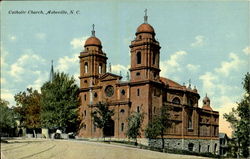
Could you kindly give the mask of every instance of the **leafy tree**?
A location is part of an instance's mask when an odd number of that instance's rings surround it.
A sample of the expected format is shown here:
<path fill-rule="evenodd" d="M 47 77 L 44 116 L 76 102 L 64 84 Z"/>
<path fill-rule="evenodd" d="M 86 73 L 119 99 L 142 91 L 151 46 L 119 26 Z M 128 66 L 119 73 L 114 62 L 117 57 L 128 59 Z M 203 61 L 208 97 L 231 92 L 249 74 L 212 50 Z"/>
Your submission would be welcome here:
<path fill-rule="evenodd" d="M 113 114 L 114 116 L 114 112 L 113 110 L 109 110 L 108 106 L 107 105 L 100 102 L 99 102 L 96 107 L 96 109 L 92 112 L 91 116 L 92 115 L 94 122 L 94 123 L 98 128 L 102 129 L 102 131 L 104 139 L 105 139 L 105 133 L 104 131 L 105 129 L 110 127 L 111 126 L 112 118 Z"/>
<path fill-rule="evenodd" d="M 134 139 L 136 141 L 135 144 L 135 145 L 139 144 L 137 143 L 137 139 L 138 135 L 140 138 L 141 134 L 141 128 L 143 120 L 143 114 L 138 112 L 135 112 L 131 114 L 128 119 L 128 127 L 126 135 L 130 138 Z"/>
<path fill-rule="evenodd" d="M 0 132 L 3 133 L 8 133 L 10 136 L 11 130 L 17 126 L 15 119 L 15 114 L 13 110 L 14 109 L 12 109 L 8 107 L 9 103 L 6 101 L 0 98 Z"/>
<path fill-rule="evenodd" d="M 41 118 L 42 126 L 46 128 L 53 129 L 51 130 L 60 129 L 64 131 L 62 132 L 69 132 L 76 131 L 78 122 L 77 119 L 77 108 L 79 104 L 78 93 L 79 88 L 78 87 L 75 83 L 75 79 L 67 74 L 58 72 L 53 74 L 53 76 L 52 81 L 47 82 L 42 85 L 41 90 L 42 94 L 41 101 Z"/>
<path fill-rule="evenodd" d="M 166 148 L 165 147 L 164 137 L 166 129 L 170 127 L 171 127 L 172 123 L 171 119 L 169 118 L 170 114 L 170 107 L 164 106 L 162 107 L 161 107 L 159 111 L 156 112 L 159 112 L 155 114 L 150 122 L 149 122 L 147 127 L 145 131 L 145 134 L 147 138 L 154 139 L 160 136 L 162 141 L 162 149 Z"/>
<path fill-rule="evenodd" d="M 20 92 L 14 96 L 16 103 L 17 107 L 14 108 L 15 112 L 16 112 L 19 114 L 20 120 L 21 125 L 31 129 L 33 129 L 34 136 L 36 136 L 36 132 L 35 130 L 41 126 L 40 116 L 41 104 L 40 106 L 41 94 L 36 90 L 31 89 L 33 88 L 27 88 L 27 93 L 26 91 L 22 92 Z"/>
<path fill-rule="evenodd" d="M 245 95 L 237 105 L 238 105 L 236 109 L 233 108 L 231 113 L 225 114 L 224 113 L 224 118 L 230 123 L 234 131 L 233 132 L 233 137 L 237 143 L 237 147 L 239 148 L 233 148 L 233 149 L 238 151 L 238 155 L 240 155 L 244 157 L 248 157 L 249 156 L 250 136 L 250 128 L 249 130 L 250 124 L 250 78 L 250 74 L 248 73 L 247 73 L 242 84 L 245 91 Z"/>

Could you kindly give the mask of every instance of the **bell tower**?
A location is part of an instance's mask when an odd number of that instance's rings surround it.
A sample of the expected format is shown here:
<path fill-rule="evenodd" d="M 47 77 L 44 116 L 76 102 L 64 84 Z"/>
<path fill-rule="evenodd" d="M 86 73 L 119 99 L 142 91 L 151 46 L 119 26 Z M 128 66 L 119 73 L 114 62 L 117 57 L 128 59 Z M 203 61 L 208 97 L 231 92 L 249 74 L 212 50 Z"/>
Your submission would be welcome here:
<path fill-rule="evenodd" d="M 145 10 L 144 23 L 139 26 L 135 34 L 136 35 L 135 40 L 132 41 L 130 47 L 131 51 L 131 66 L 130 71 L 131 79 L 132 83 L 134 81 L 153 80 L 158 81 L 159 79 L 159 74 L 160 70 L 159 66 L 160 48 L 159 42 L 155 39 L 155 33 L 154 29 L 147 21 L 148 17 L 147 14 L 147 10 Z"/>
<path fill-rule="evenodd" d="M 91 37 L 89 37 L 86 41 L 84 45 L 84 49 L 80 54 L 79 59 L 80 57 L 80 86 L 81 88 L 85 88 L 90 87 L 96 84 L 100 75 L 106 73 L 106 67 L 107 59 L 106 55 L 102 50 L 102 46 L 101 41 L 95 36 L 94 23 L 93 26 Z"/>

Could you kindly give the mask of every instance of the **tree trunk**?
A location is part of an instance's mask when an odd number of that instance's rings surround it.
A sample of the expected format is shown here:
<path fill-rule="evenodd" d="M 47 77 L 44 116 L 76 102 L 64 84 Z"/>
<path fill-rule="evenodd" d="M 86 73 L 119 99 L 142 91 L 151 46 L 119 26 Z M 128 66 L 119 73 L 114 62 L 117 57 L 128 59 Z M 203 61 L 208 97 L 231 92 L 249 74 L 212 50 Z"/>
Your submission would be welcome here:
<path fill-rule="evenodd" d="M 164 135 L 161 135 L 162 143 L 162 149 L 164 152 L 165 144 L 164 139 Z"/>
<path fill-rule="evenodd" d="M 34 128 L 33 130 L 33 133 L 35 138 L 37 138 L 36 132 Z"/>

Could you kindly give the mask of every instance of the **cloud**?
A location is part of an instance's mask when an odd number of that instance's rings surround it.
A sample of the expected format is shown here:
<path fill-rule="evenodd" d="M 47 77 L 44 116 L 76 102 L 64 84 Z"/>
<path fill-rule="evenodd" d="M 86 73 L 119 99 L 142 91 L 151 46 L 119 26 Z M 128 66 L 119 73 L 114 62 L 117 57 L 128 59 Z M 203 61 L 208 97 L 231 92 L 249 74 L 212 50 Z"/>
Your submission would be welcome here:
<path fill-rule="evenodd" d="M 40 65 L 45 65 L 46 63 L 46 62 L 43 58 L 36 54 L 32 53 L 32 50 L 26 50 L 27 53 L 24 54 L 19 57 L 15 63 L 10 66 L 10 69 L 9 74 L 13 77 L 14 77 L 16 81 L 21 81 L 24 75 L 36 74 L 36 72 Z"/>
<path fill-rule="evenodd" d="M 77 53 L 78 54 L 73 54 L 70 56 L 65 56 L 58 59 L 57 64 L 55 67 L 56 72 L 57 71 L 64 72 L 69 74 L 70 72 L 70 76 L 73 75 L 74 79 L 75 79 L 77 84 L 79 85 L 80 81 L 79 80 L 79 74 L 80 70 L 79 63 L 79 57 L 78 59 L 79 54 Z"/>
<path fill-rule="evenodd" d="M 129 68 L 131 66 L 129 65 L 125 66 L 120 64 L 115 64 L 117 65 L 111 65 L 111 69 L 112 73 L 114 73 L 120 75 L 120 71 L 122 75 L 122 76 L 126 76 Z"/>
<path fill-rule="evenodd" d="M 70 43 L 73 48 L 74 49 L 78 49 L 83 48 L 84 44 L 88 37 L 89 36 L 85 36 L 83 37 L 77 38 L 73 38 Z"/>
<path fill-rule="evenodd" d="M 0 82 L 1 80 L 1 85 L 6 83 L 6 79 L 2 77 L 0 79 L 1 79 Z"/>
<path fill-rule="evenodd" d="M 36 38 L 41 40 L 46 39 L 46 34 L 44 33 L 36 33 L 35 36 Z"/>
<path fill-rule="evenodd" d="M 54 68 L 57 70 L 61 72 L 63 71 L 64 72 L 70 72 L 68 71 L 72 68 L 79 68 L 79 57 L 78 59 L 79 54 L 73 54 L 71 57 L 67 56 L 66 56 L 59 58 L 57 63 L 59 64 Z"/>
<path fill-rule="evenodd" d="M 186 66 L 189 71 L 193 71 L 194 72 L 198 71 L 200 67 L 200 65 L 187 64 L 187 66 Z"/>
<path fill-rule="evenodd" d="M 180 62 L 185 55 L 187 55 L 187 52 L 183 51 L 178 51 L 176 52 L 170 56 L 169 60 L 161 61 L 160 64 L 161 72 L 161 76 L 168 76 L 172 73 L 176 72 L 177 71 L 181 71 L 182 69 L 181 64 L 180 66 Z"/>
<path fill-rule="evenodd" d="M 235 53 L 230 53 L 229 56 L 230 61 L 222 61 L 221 64 L 220 68 L 216 68 L 215 71 L 218 73 L 220 73 L 224 75 L 224 76 L 228 76 L 229 75 L 231 71 L 240 69 L 241 64 L 243 63 Z"/>
<path fill-rule="evenodd" d="M 206 72 L 206 73 L 200 76 L 199 79 L 203 81 L 202 82 L 203 90 L 206 90 L 206 92 L 213 96 L 215 94 L 214 90 L 215 86 L 215 83 L 217 79 L 217 76 L 210 72 Z"/>
<path fill-rule="evenodd" d="M 3 99 L 9 102 L 11 104 L 9 105 L 10 107 L 15 105 L 14 95 L 10 90 L 4 89 L 1 88 L 1 99 Z"/>
<path fill-rule="evenodd" d="M 205 44 L 204 40 L 204 36 L 199 35 L 195 37 L 195 42 L 191 43 L 190 45 L 193 47 L 200 47 L 204 45 Z"/>
<path fill-rule="evenodd" d="M 44 82 L 45 84 L 46 80 L 47 82 L 48 80 L 49 79 L 44 77 L 49 77 L 49 76 L 48 72 L 35 71 L 34 74 L 36 74 L 36 78 L 34 79 L 33 83 L 28 85 L 27 88 L 30 88 L 31 87 L 39 91 L 40 91 L 40 89 Z"/>
<path fill-rule="evenodd" d="M 250 55 L 250 46 L 248 46 L 242 50 L 246 55 Z"/>
<path fill-rule="evenodd" d="M 223 114 L 227 113 L 233 109 L 231 108 L 236 108 L 237 104 L 233 101 L 232 100 L 232 99 L 226 96 L 222 96 L 220 100 L 221 102 L 220 108 L 219 108 L 216 110 L 220 112 L 219 122 L 220 128 L 219 126 L 219 131 L 222 132 L 226 133 L 227 135 L 232 136 L 232 129 L 230 123 L 226 121 L 227 120 L 223 118 Z"/>

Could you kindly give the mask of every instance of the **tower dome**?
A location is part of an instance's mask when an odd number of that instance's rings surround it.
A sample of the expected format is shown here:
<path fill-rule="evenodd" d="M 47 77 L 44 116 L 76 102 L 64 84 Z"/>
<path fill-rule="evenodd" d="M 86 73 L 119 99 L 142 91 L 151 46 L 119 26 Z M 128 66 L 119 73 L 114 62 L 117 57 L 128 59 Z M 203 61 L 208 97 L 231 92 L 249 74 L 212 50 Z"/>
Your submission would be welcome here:
<path fill-rule="evenodd" d="M 142 24 L 137 28 L 136 35 L 140 33 L 148 33 L 155 34 L 154 29 L 151 25 L 147 23 L 144 23 Z"/>
<path fill-rule="evenodd" d="M 88 38 L 85 42 L 84 47 L 91 46 L 95 46 L 102 47 L 101 42 L 95 35 L 94 24 L 93 25 L 93 30 L 90 32 L 92 32 L 92 36 Z"/>
<path fill-rule="evenodd" d="M 138 27 L 136 31 L 136 35 L 138 35 L 140 33 L 149 33 L 155 35 L 155 32 L 153 27 L 149 24 L 148 25 L 147 18 L 148 20 L 147 12 L 147 8 L 145 11 L 144 22 L 145 23 L 143 23 Z"/>
<path fill-rule="evenodd" d="M 101 43 L 101 42 L 97 37 L 93 36 L 89 37 L 85 42 L 85 43 L 84 47 L 89 46 L 102 46 Z"/>
<path fill-rule="evenodd" d="M 206 95 L 203 99 L 203 103 L 210 103 L 210 99 L 207 97 L 207 93 Z"/>
<path fill-rule="evenodd" d="M 208 110 L 212 110 L 211 106 L 210 105 L 210 100 L 207 96 L 207 93 L 203 100 L 203 105 L 202 109 Z"/>

